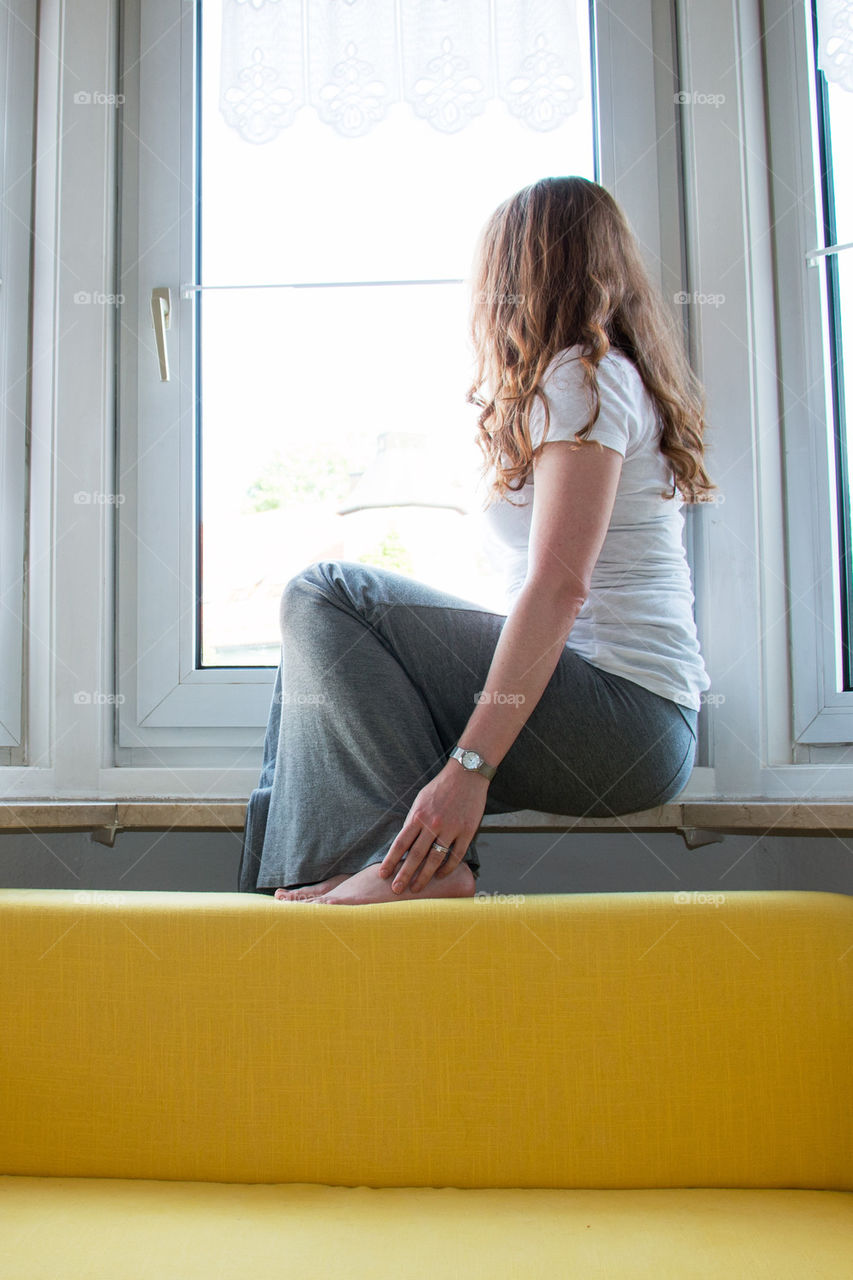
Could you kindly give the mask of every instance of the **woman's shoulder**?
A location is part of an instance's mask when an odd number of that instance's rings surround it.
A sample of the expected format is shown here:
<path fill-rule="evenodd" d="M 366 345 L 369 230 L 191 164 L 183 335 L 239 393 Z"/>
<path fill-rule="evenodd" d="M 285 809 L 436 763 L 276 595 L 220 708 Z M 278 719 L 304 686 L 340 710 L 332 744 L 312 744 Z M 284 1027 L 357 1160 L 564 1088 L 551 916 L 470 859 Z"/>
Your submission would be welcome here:
<path fill-rule="evenodd" d="M 632 359 L 617 348 L 610 348 L 597 366 L 596 377 L 602 409 L 606 406 L 614 413 L 633 416 L 648 429 L 655 422 L 657 415 L 638 368 Z M 551 395 L 555 393 L 561 398 L 566 397 L 573 402 L 583 393 L 586 404 L 584 367 L 581 361 L 583 346 L 577 344 L 558 352 L 549 363 L 542 381 L 543 389 Z"/>
<path fill-rule="evenodd" d="M 611 425 L 622 440 L 625 458 L 633 457 L 637 450 L 657 442 L 659 431 L 658 413 L 635 363 L 619 349 L 611 348 L 601 360 L 597 368 L 597 381 L 599 392 L 598 436 Z M 579 344 L 559 351 L 548 365 L 543 381 L 549 400 L 579 412 L 582 398 L 584 412 L 589 405 L 584 386 L 583 347 Z"/>
<path fill-rule="evenodd" d="M 639 391 L 643 386 L 642 379 L 634 361 L 618 348 L 611 347 L 601 360 L 597 368 L 597 377 L 599 381 L 617 380 L 621 387 Z M 556 353 L 547 366 L 544 376 L 545 380 L 575 379 L 583 377 L 583 367 L 581 361 L 584 347 L 580 344 L 575 344 Z"/>

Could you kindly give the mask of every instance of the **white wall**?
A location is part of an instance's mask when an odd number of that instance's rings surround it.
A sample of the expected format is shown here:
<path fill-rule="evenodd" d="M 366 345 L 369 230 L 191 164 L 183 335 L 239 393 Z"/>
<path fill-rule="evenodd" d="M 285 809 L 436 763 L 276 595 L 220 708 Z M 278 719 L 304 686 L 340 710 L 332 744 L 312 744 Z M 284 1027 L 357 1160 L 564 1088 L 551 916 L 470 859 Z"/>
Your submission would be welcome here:
<path fill-rule="evenodd" d="M 728 835 L 720 842 L 689 851 L 680 836 L 600 832 L 583 834 L 496 834 L 477 837 L 481 868 L 477 891 L 512 893 L 647 891 L 702 891 L 713 893 L 749 889 L 810 889 L 853 894 L 853 838 Z M 0 841 L 0 882 L 4 887 L 89 889 L 119 892 L 123 890 L 235 891 L 241 841 L 240 833 L 119 832 L 112 849 L 92 841 L 87 832 L 59 833 L 4 834 Z"/>

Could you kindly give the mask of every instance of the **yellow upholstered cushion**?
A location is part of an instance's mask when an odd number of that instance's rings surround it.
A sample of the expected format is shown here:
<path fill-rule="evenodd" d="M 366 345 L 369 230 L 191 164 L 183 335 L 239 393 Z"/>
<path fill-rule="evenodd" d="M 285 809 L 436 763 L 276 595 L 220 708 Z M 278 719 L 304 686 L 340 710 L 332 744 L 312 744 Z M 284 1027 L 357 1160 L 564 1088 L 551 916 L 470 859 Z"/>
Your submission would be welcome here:
<path fill-rule="evenodd" d="M 11 1280 L 204 1280 L 213 1277 L 268 1280 L 553 1280 L 567 1278 L 620 1280 L 849 1280 L 853 1255 L 853 1193 L 768 1190 L 481 1190 L 249 1185 L 97 1179 L 0 1178 L 0 1272 Z"/>
<path fill-rule="evenodd" d="M 406 1187 L 708 1187 L 853 1189 L 853 899 L 820 892 L 731 892 L 719 903 L 664 893 L 538 895 L 507 903 L 484 898 L 345 907 L 277 902 L 263 895 L 139 892 L 81 902 L 75 891 L 0 891 L 0 986 L 2 998 L 0 1173 Z"/>

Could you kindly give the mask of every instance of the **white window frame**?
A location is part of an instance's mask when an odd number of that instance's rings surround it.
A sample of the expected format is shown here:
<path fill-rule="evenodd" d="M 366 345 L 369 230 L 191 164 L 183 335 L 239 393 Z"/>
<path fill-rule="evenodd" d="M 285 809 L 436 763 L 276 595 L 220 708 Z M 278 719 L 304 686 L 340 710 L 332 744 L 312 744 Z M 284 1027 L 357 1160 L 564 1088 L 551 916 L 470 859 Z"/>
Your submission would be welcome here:
<path fill-rule="evenodd" d="M 788 543 L 790 562 L 793 728 L 799 759 L 832 762 L 844 754 L 812 745 L 853 742 L 853 691 L 840 691 L 841 657 L 840 596 L 838 569 L 837 476 L 833 443 L 832 383 L 826 346 L 829 325 L 824 261 L 811 266 L 806 263 L 807 251 L 823 246 L 823 218 L 811 12 L 808 3 L 794 6 L 768 0 L 768 87 L 771 116 L 772 183 L 777 216 L 774 231 L 779 267 L 779 337 L 784 373 L 780 389 L 783 414 L 787 483 Z"/>
<path fill-rule="evenodd" d="M 193 663 L 195 604 L 193 593 L 192 427 L 196 388 L 194 384 L 193 311 L 198 299 L 181 295 L 180 284 L 193 280 L 194 210 L 186 197 L 193 184 L 195 6 L 178 0 L 146 0 L 140 11 L 140 46 L 148 51 L 138 62 L 128 45 L 127 53 L 139 76 L 128 77 L 124 89 L 132 101 L 133 133 L 123 137 L 125 176 L 138 174 L 138 200 L 125 202 L 124 255 L 139 268 L 122 276 L 128 314 L 135 316 L 137 329 L 124 328 L 121 357 L 130 369 L 140 360 L 135 389 L 127 378 L 120 430 L 122 506 L 119 511 L 120 619 L 120 688 L 125 697 L 119 712 L 119 746 L 136 751 L 128 760 L 143 758 L 145 745 L 210 745 L 235 742 L 231 730 L 265 725 L 275 672 L 263 668 L 195 669 Z M 607 76 L 602 117 L 602 169 L 619 176 L 629 202 L 640 211 L 640 234 L 655 268 L 662 258 L 657 186 L 650 192 L 646 166 L 638 171 L 632 162 L 639 152 L 656 157 L 655 69 L 645 52 L 653 37 L 651 3 L 607 6 L 598 31 L 602 63 L 629 60 L 634 70 L 631 110 L 619 110 L 619 128 L 609 107 L 611 95 L 619 96 L 624 76 Z M 159 285 L 171 288 L 171 326 L 168 336 L 171 382 L 160 383 L 149 313 L 151 290 Z"/>
<path fill-rule="evenodd" d="M 36 201 L 32 415 L 28 582 L 27 766 L 2 769 L 6 796 L 245 798 L 256 785 L 273 672 L 253 669 L 249 683 L 209 682 L 241 712 L 187 727 L 157 724 L 156 688 L 170 698 L 182 675 L 177 649 L 171 658 L 172 686 L 157 686 L 136 673 L 137 660 L 115 662 L 113 612 L 119 608 L 119 652 L 135 640 L 137 581 L 114 556 L 117 513 L 125 522 L 133 513 L 132 481 L 153 463 L 157 439 L 138 464 L 116 456 L 115 441 L 131 442 L 134 423 L 121 408 L 138 393 L 133 362 L 115 360 L 125 339 L 139 348 L 140 360 L 154 360 L 153 330 L 131 270 L 118 277 L 117 208 L 121 184 L 121 247 L 126 267 L 134 264 L 133 215 L 143 196 L 134 184 L 133 147 L 144 147 L 130 98 L 122 110 L 73 111 L 73 92 L 84 87 L 119 92 L 119 51 L 139 35 L 137 0 L 90 0 L 84 7 L 65 0 L 41 0 Z M 648 253 L 660 259 L 662 277 L 688 292 L 725 293 L 725 308 L 687 307 L 693 361 L 708 393 L 708 467 L 726 502 L 685 511 L 699 634 L 715 697 L 700 713 L 700 762 L 680 800 L 843 798 L 853 790 L 853 767 L 842 758 L 799 757 L 793 740 L 785 526 L 785 458 L 779 385 L 769 164 L 766 142 L 764 58 L 785 23 L 761 25 L 761 0 L 736 0 L 729 6 L 678 0 L 675 36 L 665 0 L 602 0 L 597 18 L 601 67 L 618 47 L 635 52 L 633 75 L 617 74 L 611 95 L 604 80 L 600 103 L 602 180 L 626 207 Z M 170 358 L 185 360 L 177 291 L 185 278 L 172 237 L 172 261 L 157 260 L 144 285 L 174 285 Z M 159 108 L 177 135 L 168 97 L 179 48 L 167 30 L 155 46 L 138 50 L 140 70 L 162 55 L 166 71 Z M 671 41 L 680 51 L 680 88 L 725 96 L 721 105 L 673 112 Z M 74 704 L 75 690 L 120 693 L 129 673 L 137 676 L 146 724 L 136 722 L 137 702 Z M 73 305 L 78 288 L 125 294 L 120 312 Z M 72 499 L 76 490 L 126 493 L 124 505 L 78 507 Z M 683 247 L 674 214 L 673 167 L 683 172 L 686 219 Z M 641 112 L 640 78 L 655 75 L 654 108 Z M 789 96 L 797 64 L 790 49 L 781 86 Z M 117 709 L 132 745 L 117 744 Z M 796 372 L 783 341 L 784 381 Z M 178 26 L 193 7 L 184 0 Z"/>
<path fill-rule="evenodd" d="M 196 607 L 194 590 L 195 468 L 193 429 L 196 396 L 193 310 L 197 297 L 182 298 L 180 285 L 193 280 L 195 205 L 193 199 L 195 152 L 195 5 L 184 0 L 134 0 L 126 5 L 128 24 L 125 57 L 132 70 L 124 79 L 126 129 L 122 132 L 123 173 L 132 180 L 135 198 L 125 201 L 121 236 L 131 268 L 121 278 L 126 312 L 135 322 L 123 328 L 119 362 L 128 373 L 120 422 L 119 593 L 119 736 L 119 747 L 132 749 L 126 760 L 146 759 L 145 746 L 211 747 L 225 743 L 244 746 L 255 741 L 254 726 L 267 723 L 274 673 L 264 668 L 195 669 L 193 660 Z M 171 381 L 160 382 L 150 302 L 153 287 L 170 287 L 171 312 L 167 343 Z"/>
<path fill-rule="evenodd" d="M 33 121 L 35 102 L 35 40 L 36 0 L 22 0 L 13 10 L 7 5 L 0 8 L 0 136 L 5 142 L 0 154 L 0 188 L 4 193 L 5 208 L 0 213 L 0 460 L 0 706 L 0 763 L 6 765 L 23 763 L 23 729 L 24 539 L 26 516 L 26 434 L 29 384 L 29 312 L 32 218 Z"/>

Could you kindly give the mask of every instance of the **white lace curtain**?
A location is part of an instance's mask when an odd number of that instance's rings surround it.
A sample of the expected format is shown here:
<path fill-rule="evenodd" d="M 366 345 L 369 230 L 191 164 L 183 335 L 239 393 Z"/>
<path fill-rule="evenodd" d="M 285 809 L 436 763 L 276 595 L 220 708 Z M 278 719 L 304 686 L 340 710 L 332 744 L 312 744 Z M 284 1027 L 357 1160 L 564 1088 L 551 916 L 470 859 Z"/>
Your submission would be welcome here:
<path fill-rule="evenodd" d="M 853 0 L 817 0 L 818 65 L 829 82 L 838 84 L 847 91 L 853 91 Z"/>
<path fill-rule="evenodd" d="M 589 52 L 580 48 L 574 0 L 223 0 L 220 106 L 226 121 L 251 143 L 271 142 L 306 107 L 343 136 L 361 136 L 380 123 L 391 105 L 402 101 L 437 130 L 452 133 L 466 126 L 492 99 L 500 98 L 512 114 L 532 129 L 552 130 L 576 110 L 584 89 L 583 60 Z"/>

